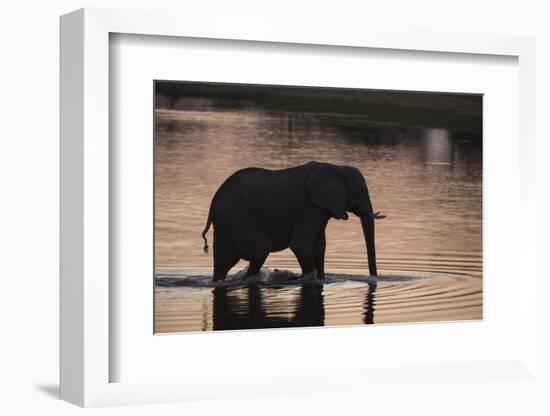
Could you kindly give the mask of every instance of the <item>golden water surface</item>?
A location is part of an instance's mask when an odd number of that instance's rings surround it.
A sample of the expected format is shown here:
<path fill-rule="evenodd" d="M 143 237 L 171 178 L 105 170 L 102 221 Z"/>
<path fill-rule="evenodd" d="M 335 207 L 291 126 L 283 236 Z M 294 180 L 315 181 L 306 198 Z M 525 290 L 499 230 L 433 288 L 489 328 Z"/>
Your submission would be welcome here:
<path fill-rule="evenodd" d="M 441 128 L 424 128 L 375 123 L 355 117 L 317 114 L 271 113 L 251 109 L 225 110 L 204 108 L 200 110 L 156 110 L 155 153 L 155 332 L 175 332 L 297 326 L 307 326 L 482 319 L 482 173 L 481 146 L 476 142 Z M 356 166 L 365 176 L 375 211 L 382 211 L 388 218 L 377 222 L 376 237 L 379 279 L 369 279 L 364 240 L 359 220 L 351 214 L 348 221 L 331 220 L 327 229 L 326 282 L 248 285 L 211 283 L 212 256 L 203 252 L 201 234 L 207 218 L 211 198 L 224 179 L 237 170 L 252 166 L 277 169 L 298 165 L 312 160 Z M 299 272 L 297 261 L 288 249 L 269 256 L 264 267 Z M 247 263 L 241 261 L 229 274 L 243 270 Z M 211 230 L 208 235 L 211 244 L 213 236 Z"/>

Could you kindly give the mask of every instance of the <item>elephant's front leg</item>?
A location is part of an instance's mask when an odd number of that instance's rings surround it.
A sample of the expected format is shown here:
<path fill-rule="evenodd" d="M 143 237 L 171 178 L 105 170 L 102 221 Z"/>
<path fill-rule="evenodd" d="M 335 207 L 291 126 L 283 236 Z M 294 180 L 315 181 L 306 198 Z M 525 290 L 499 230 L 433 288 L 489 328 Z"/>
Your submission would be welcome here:
<path fill-rule="evenodd" d="M 292 250 L 296 257 L 302 270 L 302 275 L 305 276 L 311 275 L 315 271 L 313 251 L 313 244 L 310 244 L 302 242 L 294 242 L 290 244 L 290 249 Z"/>
<path fill-rule="evenodd" d="M 314 267 L 317 273 L 317 278 L 321 280 L 325 280 L 325 276 L 324 263 L 325 259 L 326 243 L 325 230 L 321 230 L 319 237 L 315 243 L 314 252 Z"/>
<path fill-rule="evenodd" d="M 293 231 L 289 246 L 295 255 L 301 267 L 303 276 L 315 275 L 316 265 L 316 251 L 322 252 L 322 259 L 321 263 L 324 262 L 324 229 L 327 221 L 322 219 L 320 216 L 313 213 L 299 223 L 299 225 Z M 321 245 L 317 247 L 320 234 L 322 237 Z M 322 269 L 321 273 L 324 277 L 324 270 Z"/>
<path fill-rule="evenodd" d="M 313 276 L 315 275 L 315 271 L 313 255 L 311 254 L 297 254 L 295 253 L 298 261 L 302 270 L 302 276 L 305 277 Z"/>

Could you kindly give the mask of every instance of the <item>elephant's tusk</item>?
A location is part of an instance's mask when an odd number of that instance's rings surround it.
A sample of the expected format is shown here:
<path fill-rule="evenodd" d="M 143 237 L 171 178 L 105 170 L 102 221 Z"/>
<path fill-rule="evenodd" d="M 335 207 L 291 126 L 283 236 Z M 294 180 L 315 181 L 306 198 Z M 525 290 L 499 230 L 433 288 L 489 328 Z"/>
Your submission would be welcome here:
<path fill-rule="evenodd" d="M 387 217 L 379 212 L 375 212 L 377 213 L 372 214 L 372 218 L 375 219 L 385 219 L 383 218 Z"/>

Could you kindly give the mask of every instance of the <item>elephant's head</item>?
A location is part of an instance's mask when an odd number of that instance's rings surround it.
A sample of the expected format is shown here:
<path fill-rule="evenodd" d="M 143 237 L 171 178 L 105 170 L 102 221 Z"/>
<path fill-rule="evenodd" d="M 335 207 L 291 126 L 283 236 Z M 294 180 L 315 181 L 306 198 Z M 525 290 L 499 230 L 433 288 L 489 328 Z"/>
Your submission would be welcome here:
<path fill-rule="evenodd" d="M 307 180 L 307 190 L 311 199 L 315 205 L 328 211 L 333 218 L 347 220 L 348 216 L 347 212 L 352 212 L 360 218 L 366 244 L 370 276 L 377 276 L 374 220 L 384 218 L 385 216 L 373 211 L 366 182 L 360 171 L 356 168 L 348 166 L 340 166 L 316 163 Z"/>

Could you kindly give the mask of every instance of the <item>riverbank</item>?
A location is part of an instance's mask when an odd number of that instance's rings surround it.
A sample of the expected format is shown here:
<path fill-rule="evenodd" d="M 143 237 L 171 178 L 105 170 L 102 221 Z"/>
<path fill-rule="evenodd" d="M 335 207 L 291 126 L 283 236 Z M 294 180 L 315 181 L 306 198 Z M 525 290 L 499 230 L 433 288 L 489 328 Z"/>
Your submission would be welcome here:
<path fill-rule="evenodd" d="M 257 109 L 272 112 L 337 114 L 342 115 L 355 115 L 376 122 L 389 122 L 418 127 L 438 127 L 472 132 L 472 136 L 481 139 L 482 121 L 482 96 L 475 94 L 465 94 L 376 90 L 269 86 L 229 84 L 172 82 L 156 82 L 156 108 L 177 109 L 204 108 L 229 109 L 253 107 Z"/>

